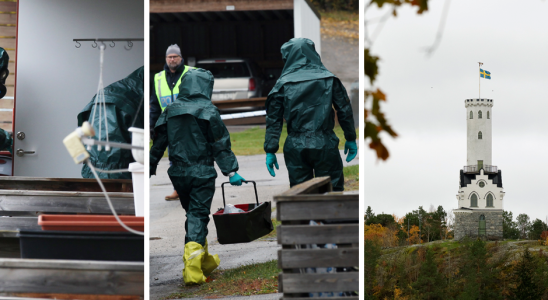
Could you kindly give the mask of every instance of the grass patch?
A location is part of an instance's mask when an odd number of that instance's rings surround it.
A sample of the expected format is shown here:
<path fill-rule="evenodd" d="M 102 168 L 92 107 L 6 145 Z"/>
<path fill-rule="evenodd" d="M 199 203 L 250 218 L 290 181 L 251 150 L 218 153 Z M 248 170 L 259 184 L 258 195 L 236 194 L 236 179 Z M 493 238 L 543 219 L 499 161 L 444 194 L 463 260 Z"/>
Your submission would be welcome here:
<path fill-rule="evenodd" d="M 322 35 L 330 37 L 341 37 L 356 41 L 359 39 L 359 12 L 341 11 L 321 11 L 320 13 L 322 17 L 321 22 L 321 26 L 320 30 Z"/>
<path fill-rule="evenodd" d="M 199 286 L 186 286 L 182 284 L 179 292 L 170 294 L 166 299 L 188 298 L 193 297 L 218 298 L 221 296 L 248 296 L 262 294 L 278 293 L 278 274 L 280 271 L 277 267 L 277 259 L 263 263 L 251 264 L 233 269 L 223 270 L 216 270 L 207 279 L 208 282 Z"/>
<path fill-rule="evenodd" d="M 255 127 L 241 132 L 233 133 L 231 135 L 232 151 L 237 155 L 250 155 L 265 154 L 264 149 L 264 145 L 266 129 L 264 129 L 257 127 Z M 335 126 L 334 131 L 340 141 L 339 145 L 339 149 L 344 149 L 344 132 L 340 126 Z M 287 137 L 287 129 L 285 123 L 280 136 L 280 143 L 279 141 L 280 148 L 279 153 L 283 150 L 284 143 Z M 356 133 L 358 134 L 358 129 L 356 129 Z"/>
<path fill-rule="evenodd" d="M 263 129 L 258 127 L 254 127 L 243 131 L 230 134 L 231 140 L 231 148 L 235 155 L 252 155 L 265 154 L 264 149 L 264 145 L 266 129 Z M 340 141 L 339 144 L 339 149 L 344 149 L 345 138 L 344 137 L 344 132 L 340 126 L 335 126 L 334 131 Z M 283 146 L 287 137 L 287 129 L 285 123 L 279 141 L 280 148 L 279 152 L 283 151 Z M 167 157 L 167 149 L 166 151 L 163 157 Z M 148 146 L 152 147 L 152 140 Z M 358 134 L 358 129 L 356 129 L 356 134 Z"/>
<path fill-rule="evenodd" d="M 352 165 L 354 166 L 343 167 L 343 172 L 345 180 L 345 191 L 350 191 L 359 190 L 359 165 Z"/>

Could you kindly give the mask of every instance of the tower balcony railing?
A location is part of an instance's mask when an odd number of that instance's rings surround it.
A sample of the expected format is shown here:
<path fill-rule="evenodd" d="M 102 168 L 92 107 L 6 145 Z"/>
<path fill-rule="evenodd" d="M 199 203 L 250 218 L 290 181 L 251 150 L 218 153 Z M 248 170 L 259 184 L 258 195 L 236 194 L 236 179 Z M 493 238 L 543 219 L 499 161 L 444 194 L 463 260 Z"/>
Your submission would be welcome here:
<path fill-rule="evenodd" d="M 464 166 L 463 169 L 464 173 L 478 173 L 480 172 L 480 167 L 477 165 L 471 165 L 467 166 Z M 499 171 L 498 170 L 497 166 L 489 165 L 483 165 L 481 168 L 483 168 L 485 174 L 490 173 L 496 173 Z"/>

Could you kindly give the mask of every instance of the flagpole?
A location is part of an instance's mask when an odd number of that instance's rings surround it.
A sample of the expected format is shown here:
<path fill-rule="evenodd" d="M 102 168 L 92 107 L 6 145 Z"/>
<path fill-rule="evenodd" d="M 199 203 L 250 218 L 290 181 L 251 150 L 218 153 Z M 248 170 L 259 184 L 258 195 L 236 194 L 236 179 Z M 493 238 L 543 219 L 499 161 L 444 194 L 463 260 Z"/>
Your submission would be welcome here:
<path fill-rule="evenodd" d="M 481 102 L 481 67 L 483 63 L 479 62 L 478 61 L 479 65 L 479 69 L 480 73 L 478 78 L 479 82 L 479 98 Z"/>

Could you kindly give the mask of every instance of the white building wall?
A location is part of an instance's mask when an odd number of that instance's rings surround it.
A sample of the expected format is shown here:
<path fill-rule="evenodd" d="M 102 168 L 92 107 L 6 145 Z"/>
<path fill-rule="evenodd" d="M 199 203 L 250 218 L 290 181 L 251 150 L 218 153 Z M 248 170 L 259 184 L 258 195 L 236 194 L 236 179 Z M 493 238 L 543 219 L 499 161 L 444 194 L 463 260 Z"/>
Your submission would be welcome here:
<path fill-rule="evenodd" d="M 315 45 L 315 49 L 317 53 L 321 56 L 321 41 L 320 24 L 320 20 L 309 5 L 306 0 L 294 0 L 294 37 L 299 38 L 307 38 L 313 41 Z"/>
<path fill-rule="evenodd" d="M 465 187 L 461 187 L 457 195 L 458 203 L 458 208 L 462 207 L 471 208 L 471 198 L 473 193 L 477 194 L 478 198 L 478 205 L 476 209 L 503 209 L 503 202 L 504 194 L 503 188 L 499 187 L 490 180 L 488 179 L 488 175 L 484 175 L 483 169 L 480 174 L 476 175 L 476 179 L 471 181 L 472 182 Z M 493 207 L 487 207 L 487 196 L 490 192 L 493 196 Z M 485 186 L 480 188 L 480 182 L 484 182 Z"/>
<path fill-rule="evenodd" d="M 484 101 L 478 101 L 478 99 L 466 99 L 465 101 L 467 124 L 467 166 L 477 165 L 479 160 L 483 160 L 483 165 L 492 165 L 492 121 L 493 115 L 492 111 L 493 103 L 493 99 L 481 99 Z M 478 119 L 478 112 L 482 111 L 482 118 Z M 482 139 L 478 139 L 478 134 L 481 130 L 482 135 Z M 473 119 L 470 119 L 470 112 L 473 112 Z M 489 120 L 487 117 L 487 112 L 489 112 Z"/>

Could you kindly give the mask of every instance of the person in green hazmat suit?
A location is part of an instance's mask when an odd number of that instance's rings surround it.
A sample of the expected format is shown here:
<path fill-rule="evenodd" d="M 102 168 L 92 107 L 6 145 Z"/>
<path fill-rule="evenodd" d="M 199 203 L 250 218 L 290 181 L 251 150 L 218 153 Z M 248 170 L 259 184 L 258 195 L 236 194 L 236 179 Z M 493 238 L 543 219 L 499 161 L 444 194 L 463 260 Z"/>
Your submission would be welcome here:
<path fill-rule="evenodd" d="M 316 177 L 325 176 L 330 176 L 334 191 L 344 191 L 343 165 L 338 148 L 339 140 L 333 130 L 335 122 L 333 107 L 337 112 L 338 121 L 343 130 L 346 141 L 345 146 L 345 151 L 347 163 L 356 157 L 357 151 L 356 136 L 352 110 L 350 100 L 344 87 L 338 78 L 324 67 L 312 41 L 305 38 L 293 38 L 280 47 L 282 56 L 285 63 L 282 74 L 269 94 L 266 103 L 266 129 L 264 149 L 267 154 L 266 161 L 267 168 L 271 175 L 275 176 L 274 167 L 279 168 L 275 154 L 279 148 L 279 141 L 284 119 L 287 123 L 287 131 L 288 135 L 283 148 L 285 162 L 289 173 L 290 187 Z"/>
<path fill-rule="evenodd" d="M 207 235 L 211 203 L 215 192 L 215 179 L 217 175 L 214 165 L 214 160 L 224 175 L 230 177 L 229 181 L 233 185 L 241 185 L 244 179 L 236 173 L 239 168 L 236 157 L 231 149 L 230 135 L 220 117 L 219 111 L 211 102 L 214 79 L 209 71 L 202 69 L 190 69 L 183 77 L 179 86 L 179 93 L 175 101 L 167 106 L 160 116 L 154 128 L 155 137 L 150 153 L 150 174 L 155 175 L 158 164 L 164 153 L 165 149 L 169 146 L 169 159 L 172 163 L 168 170 L 168 175 L 179 196 L 181 204 L 186 212 L 185 231 L 185 241 L 183 278 L 186 284 L 200 284 L 205 282 L 206 276 L 214 270 L 220 263 L 219 255 L 212 255 L 208 252 Z"/>
<path fill-rule="evenodd" d="M 8 66 L 9 62 L 9 56 L 7 52 L 6 52 L 4 48 L 0 47 L 0 99 L 4 97 L 7 93 L 7 89 L 5 85 L 5 82 L 9 74 Z M 13 153 L 13 139 L 12 135 L 8 132 L 0 128 L 0 150 L 7 150 L 11 153 Z"/>
<path fill-rule="evenodd" d="M 78 126 L 82 126 L 84 121 L 92 122 L 98 139 L 102 141 L 106 141 L 107 133 L 110 142 L 114 142 L 131 144 L 131 133 L 127 130 L 131 127 L 144 128 L 144 109 L 143 105 L 144 87 L 144 67 L 140 67 L 125 78 L 111 84 L 104 88 L 104 101 L 106 105 L 106 111 L 108 126 L 108 132 L 106 132 L 105 119 L 104 112 L 100 119 L 99 109 L 103 109 L 101 105 L 97 105 L 97 110 L 94 115 L 93 113 L 96 94 L 94 97 L 77 116 L 78 122 Z M 131 179 L 131 173 L 127 172 L 107 173 L 100 172 L 102 170 L 120 170 L 127 169 L 130 163 L 134 162 L 131 150 L 112 147 L 108 152 L 103 146 L 101 152 L 95 146 L 88 150 L 91 164 L 98 169 L 98 174 L 101 179 Z M 83 178 L 94 178 L 94 176 L 86 163 L 82 168 L 81 174 Z M 99 123 L 102 123 L 102 129 L 100 134 L 98 129 Z M 93 116 L 94 120 L 90 119 Z"/>

